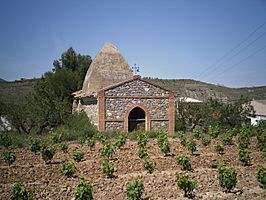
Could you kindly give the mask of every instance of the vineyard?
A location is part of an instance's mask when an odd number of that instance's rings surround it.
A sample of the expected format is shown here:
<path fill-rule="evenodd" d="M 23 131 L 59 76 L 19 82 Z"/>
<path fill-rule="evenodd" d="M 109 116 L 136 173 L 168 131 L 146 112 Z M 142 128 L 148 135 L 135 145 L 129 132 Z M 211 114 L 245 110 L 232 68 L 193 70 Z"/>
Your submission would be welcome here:
<path fill-rule="evenodd" d="M 150 133 L 140 132 L 127 134 L 119 132 L 115 138 L 107 139 L 104 134 L 99 134 L 89 137 L 78 142 L 62 142 L 60 136 L 54 138 L 47 144 L 43 144 L 41 140 L 31 138 L 27 147 L 12 149 L 8 143 L 0 146 L 1 153 L 0 164 L 0 199 L 15 199 L 15 194 L 28 192 L 28 197 L 20 199 L 66 199 L 121 199 L 184 199 L 192 198 L 197 199 L 266 199 L 266 176 L 265 137 L 257 136 L 247 136 L 242 130 L 238 135 L 229 130 L 226 134 L 214 135 L 206 135 L 197 130 L 190 133 L 179 132 L 170 137 L 163 133 Z M 2 141 L 9 142 L 5 137 L 1 136 Z"/>

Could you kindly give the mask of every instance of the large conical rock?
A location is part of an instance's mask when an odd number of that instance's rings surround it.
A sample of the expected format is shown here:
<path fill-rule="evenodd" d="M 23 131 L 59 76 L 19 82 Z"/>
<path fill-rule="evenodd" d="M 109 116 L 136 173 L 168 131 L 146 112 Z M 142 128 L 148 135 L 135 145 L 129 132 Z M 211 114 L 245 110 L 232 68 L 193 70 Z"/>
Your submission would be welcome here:
<path fill-rule="evenodd" d="M 125 80 L 131 79 L 133 76 L 132 72 L 127 62 L 124 58 L 120 53 L 117 48 L 110 43 L 105 43 L 104 47 L 101 50 L 96 56 L 89 68 L 86 75 L 83 85 L 82 92 L 86 95 L 92 95 L 96 94 L 99 90 L 103 88 Z"/>

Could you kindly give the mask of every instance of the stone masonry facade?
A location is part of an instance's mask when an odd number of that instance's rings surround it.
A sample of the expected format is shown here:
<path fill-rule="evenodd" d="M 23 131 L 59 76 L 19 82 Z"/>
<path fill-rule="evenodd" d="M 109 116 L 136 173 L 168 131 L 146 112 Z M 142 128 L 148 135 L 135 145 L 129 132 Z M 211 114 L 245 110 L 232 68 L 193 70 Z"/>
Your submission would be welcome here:
<path fill-rule="evenodd" d="M 140 108 L 145 114 L 145 130 L 148 131 L 154 130 L 155 131 L 163 131 L 173 133 L 174 131 L 174 124 L 175 108 L 174 95 L 172 91 L 164 89 L 160 87 L 142 80 L 139 76 L 134 76 L 134 78 L 130 80 L 114 85 L 99 91 L 98 94 L 98 129 L 101 131 L 113 131 L 118 130 L 128 132 L 129 116 L 130 112 L 135 108 Z"/>

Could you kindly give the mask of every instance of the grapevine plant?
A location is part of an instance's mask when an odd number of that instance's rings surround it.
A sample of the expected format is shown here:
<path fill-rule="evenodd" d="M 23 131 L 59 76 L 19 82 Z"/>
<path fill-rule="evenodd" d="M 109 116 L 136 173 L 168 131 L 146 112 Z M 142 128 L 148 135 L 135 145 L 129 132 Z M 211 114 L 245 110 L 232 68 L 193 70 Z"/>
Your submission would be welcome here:
<path fill-rule="evenodd" d="M 156 163 L 155 161 L 150 161 L 147 159 L 145 159 L 144 164 L 145 169 L 149 172 L 148 173 L 152 174 L 155 169 Z"/>
<path fill-rule="evenodd" d="M 11 200 L 33 200 L 33 197 L 31 193 L 27 191 L 25 186 L 20 182 L 16 182 L 14 186 L 13 187 L 11 195 Z"/>
<path fill-rule="evenodd" d="M 55 153 L 55 148 L 51 146 L 49 146 L 43 145 L 41 149 L 41 155 L 46 164 L 48 164 L 52 159 Z"/>
<path fill-rule="evenodd" d="M 92 137 L 87 138 L 87 142 L 86 140 L 87 145 L 90 149 L 91 150 L 95 147 L 95 143 L 96 143 L 94 138 Z"/>
<path fill-rule="evenodd" d="M 227 166 L 221 166 L 219 169 L 219 183 L 222 188 L 226 188 L 225 189 L 227 192 L 234 188 L 236 186 L 237 180 L 237 174 L 235 170 L 234 169 Z"/>
<path fill-rule="evenodd" d="M 84 157 L 84 153 L 80 151 L 74 151 L 73 154 L 73 159 L 78 162 L 80 162 Z"/>
<path fill-rule="evenodd" d="M 257 173 L 257 179 L 261 184 L 263 188 L 266 188 L 266 167 L 260 167 L 260 168 Z"/>
<path fill-rule="evenodd" d="M 41 149 L 41 140 L 39 139 L 30 138 L 29 143 L 29 145 L 30 151 L 34 152 L 36 155 Z"/>
<path fill-rule="evenodd" d="M 76 190 L 75 196 L 75 200 L 93 200 L 93 187 L 91 183 L 87 183 L 83 181 L 85 180 L 80 180 Z"/>
<path fill-rule="evenodd" d="M 215 147 L 216 152 L 219 154 L 223 154 L 224 152 L 224 148 L 222 144 L 217 144 Z"/>
<path fill-rule="evenodd" d="M 188 150 L 192 153 L 190 154 L 194 154 L 194 153 L 197 149 L 195 140 L 189 140 L 187 143 L 187 146 Z"/>
<path fill-rule="evenodd" d="M 121 133 L 119 136 L 117 141 L 116 141 L 114 146 L 119 149 L 123 147 L 125 144 L 127 139 L 127 135 L 125 133 Z"/>
<path fill-rule="evenodd" d="M 144 148 L 141 148 L 139 149 L 137 155 L 138 153 L 139 158 L 142 158 L 140 159 L 145 158 L 149 155 L 148 154 L 147 150 L 144 146 Z"/>
<path fill-rule="evenodd" d="M 114 148 L 112 144 L 105 144 L 101 150 L 101 156 L 108 159 L 112 157 L 115 152 Z"/>
<path fill-rule="evenodd" d="M 65 143 L 61 143 L 60 146 L 61 150 L 65 153 L 67 153 L 68 149 L 68 145 Z"/>
<path fill-rule="evenodd" d="M 177 174 L 176 177 L 177 186 L 184 191 L 184 196 L 187 197 L 191 197 L 193 196 L 192 193 L 196 186 L 196 182 L 188 179 L 188 177 L 180 174 Z"/>
<path fill-rule="evenodd" d="M 157 135 L 157 142 L 160 148 L 162 153 L 164 153 L 165 156 L 169 154 L 170 152 L 170 144 L 168 140 L 168 138 L 166 134 L 167 133 L 161 132 Z"/>
<path fill-rule="evenodd" d="M 67 177 L 69 177 L 67 178 L 74 176 L 72 175 L 76 172 L 76 168 L 74 164 L 69 162 L 66 160 L 62 162 L 61 165 L 61 173 Z"/>
<path fill-rule="evenodd" d="M 146 132 L 140 131 L 142 132 L 138 132 L 137 135 L 137 143 L 140 149 L 141 148 L 145 148 L 148 140 L 148 137 Z"/>
<path fill-rule="evenodd" d="M 140 200 L 142 195 L 144 191 L 144 186 L 143 181 L 142 181 L 137 178 L 136 177 L 133 181 L 128 184 L 127 183 L 127 188 L 126 192 L 127 198 L 129 200 Z"/>
<path fill-rule="evenodd" d="M 208 135 L 204 135 L 203 137 L 202 135 L 201 141 L 204 146 L 209 146 L 211 142 L 211 137 Z"/>
<path fill-rule="evenodd" d="M 247 166 L 251 164 L 251 160 L 250 153 L 245 150 L 240 149 L 239 152 L 239 160 L 244 164 L 242 165 Z"/>
<path fill-rule="evenodd" d="M 9 166 L 13 163 L 15 162 L 16 158 L 16 156 L 14 152 L 9 150 L 5 151 L 2 153 L 4 159 Z"/>
<path fill-rule="evenodd" d="M 181 167 L 182 165 L 182 170 L 188 170 L 188 171 L 192 170 L 192 169 L 189 157 L 185 156 L 186 155 L 182 155 L 176 158 L 177 162 Z"/>
<path fill-rule="evenodd" d="M 108 178 L 112 178 L 113 177 L 114 169 L 113 165 L 106 159 L 103 161 L 103 170 L 104 174 L 106 174 Z"/>

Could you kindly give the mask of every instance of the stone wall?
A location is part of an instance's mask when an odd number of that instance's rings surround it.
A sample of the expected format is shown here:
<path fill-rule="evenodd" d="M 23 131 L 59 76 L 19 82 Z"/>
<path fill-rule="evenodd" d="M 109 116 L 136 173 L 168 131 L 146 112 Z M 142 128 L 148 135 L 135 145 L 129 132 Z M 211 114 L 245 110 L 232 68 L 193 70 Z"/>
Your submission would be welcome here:
<path fill-rule="evenodd" d="M 126 83 L 112 89 L 108 90 L 105 92 L 105 96 L 144 96 L 165 97 L 169 95 L 169 93 L 168 91 L 150 84 L 144 81 L 140 80 L 134 80 L 136 81 L 126 82 Z"/>
<path fill-rule="evenodd" d="M 163 89 L 147 82 L 139 79 L 135 79 L 107 89 L 100 96 L 104 99 L 102 102 L 104 109 L 102 115 L 103 126 L 104 130 L 109 131 L 115 130 L 128 131 L 128 116 L 130 112 L 133 108 L 138 107 L 144 109 L 146 118 L 146 130 L 169 131 L 169 119 L 170 121 L 169 113 L 170 101 L 173 96 L 171 92 L 171 98 L 168 90 Z M 172 103 L 175 100 L 171 100 Z"/>
<path fill-rule="evenodd" d="M 124 122 L 105 122 L 105 130 L 107 131 L 111 131 L 120 130 L 120 131 L 124 129 Z"/>
<path fill-rule="evenodd" d="M 90 105 L 83 105 L 83 109 L 92 123 L 96 126 L 98 126 L 98 106 L 97 104 L 94 104 Z"/>
<path fill-rule="evenodd" d="M 84 111 L 87 115 L 91 122 L 92 123 L 96 126 L 98 126 L 98 105 L 97 100 L 94 96 L 93 98 L 84 98 L 79 101 L 78 107 L 78 111 Z"/>
<path fill-rule="evenodd" d="M 136 98 L 106 98 L 105 103 L 105 110 L 106 108 L 105 117 L 108 120 L 123 120 L 128 108 L 132 106 L 133 105 L 141 105 L 146 108 L 147 108 L 150 114 L 151 119 L 168 119 L 168 112 L 169 102 L 168 98 L 156 99 Z"/>
<path fill-rule="evenodd" d="M 151 130 L 162 131 L 166 132 L 168 131 L 168 127 L 169 123 L 168 121 L 151 121 Z"/>

